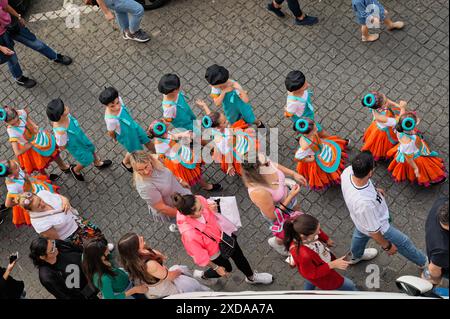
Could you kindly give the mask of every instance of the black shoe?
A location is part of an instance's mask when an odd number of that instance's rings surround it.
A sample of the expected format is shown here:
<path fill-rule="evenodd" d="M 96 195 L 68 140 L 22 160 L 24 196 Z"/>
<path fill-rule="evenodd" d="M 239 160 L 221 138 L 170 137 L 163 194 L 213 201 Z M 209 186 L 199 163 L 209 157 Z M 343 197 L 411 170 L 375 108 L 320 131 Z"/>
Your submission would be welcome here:
<path fill-rule="evenodd" d="M 49 180 L 53 182 L 59 180 L 60 178 L 60 176 L 56 174 L 50 174 L 49 176 Z"/>
<path fill-rule="evenodd" d="M 100 170 L 108 167 L 112 165 L 112 161 L 110 160 L 104 160 L 102 165 L 98 166 L 94 166 Z"/>
<path fill-rule="evenodd" d="M 306 16 L 305 14 L 305 18 L 301 20 L 297 18 L 295 19 L 294 24 L 303 26 L 307 25 L 308 26 L 313 25 L 318 23 L 319 21 L 317 17 L 310 16 Z"/>
<path fill-rule="evenodd" d="M 150 37 L 146 32 L 141 29 L 140 29 L 133 34 L 129 32 L 125 32 L 124 34 L 124 38 L 130 40 L 136 41 L 142 43 L 144 43 L 150 41 Z"/>
<path fill-rule="evenodd" d="M 24 76 L 22 76 L 18 79 L 16 79 L 16 83 L 19 85 L 29 89 L 29 88 L 33 88 L 38 83 L 35 80 L 28 78 Z"/>
<path fill-rule="evenodd" d="M 122 167 L 126 169 L 128 172 L 133 173 L 133 168 L 132 167 L 128 168 L 122 161 L 121 163 Z"/>
<path fill-rule="evenodd" d="M 213 184 L 213 187 L 210 189 L 205 191 L 211 192 L 215 192 L 223 190 L 223 187 L 219 184 Z"/>
<path fill-rule="evenodd" d="M 85 181 L 85 179 L 83 175 L 81 174 L 77 174 L 74 169 L 76 167 L 73 165 L 70 166 L 70 171 L 75 180 L 80 181 Z"/>
<path fill-rule="evenodd" d="M 69 168 L 64 170 L 61 169 L 62 172 L 66 174 L 70 174 L 71 173 L 70 168 L 71 165 L 69 165 Z"/>
<path fill-rule="evenodd" d="M 273 4 L 272 2 L 268 4 L 267 7 L 268 10 L 274 13 L 279 17 L 281 18 L 285 17 L 285 15 L 281 10 L 281 8 L 276 8 Z"/>
<path fill-rule="evenodd" d="M 260 121 L 260 124 L 256 127 L 259 129 L 266 129 L 266 127 L 262 121 Z"/>
<path fill-rule="evenodd" d="M 57 53 L 57 58 L 53 61 L 55 62 L 66 66 L 72 64 L 73 60 L 69 57 L 64 55 L 58 54 Z"/>

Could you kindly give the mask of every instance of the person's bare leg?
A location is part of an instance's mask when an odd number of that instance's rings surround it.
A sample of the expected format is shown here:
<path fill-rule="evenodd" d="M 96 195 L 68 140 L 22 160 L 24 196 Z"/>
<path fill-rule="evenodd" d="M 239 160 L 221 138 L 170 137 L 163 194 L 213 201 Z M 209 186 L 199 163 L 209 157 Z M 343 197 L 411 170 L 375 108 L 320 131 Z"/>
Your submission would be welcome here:
<path fill-rule="evenodd" d="M 65 171 L 69 169 L 71 167 L 58 155 L 55 159 L 55 161 L 60 169 L 63 171 Z"/>
<path fill-rule="evenodd" d="M 124 158 L 123 163 L 127 168 L 131 168 L 131 154 L 128 152 L 127 152 Z"/>
<path fill-rule="evenodd" d="M 395 29 L 399 30 L 404 28 L 404 22 L 400 21 L 393 22 L 390 18 L 385 18 L 384 23 L 389 31 L 395 30 Z"/>
<path fill-rule="evenodd" d="M 94 155 L 94 165 L 97 166 L 101 166 L 103 163 L 100 159 L 96 153 L 92 154 Z"/>
<path fill-rule="evenodd" d="M 369 29 L 366 24 L 361 26 L 362 40 L 364 42 L 373 42 L 379 39 L 379 35 L 377 34 L 371 34 L 369 33 Z"/>
<path fill-rule="evenodd" d="M 81 170 L 85 167 L 83 165 L 79 164 L 77 164 L 73 169 L 75 173 L 75 174 L 79 175 L 81 174 Z"/>
<path fill-rule="evenodd" d="M 319 137 L 324 138 L 331 136 L 326 130 L 323 129 L 318 133 Z"/>
<path fill-rule="evenodd" d="M 209 183 L 204 181 L 203 176 L 199 181 L 199 183 L 202 188 L 202 189 L 206 190 L 210 190 L 214 187 L 213 184 Z"/>
<path fill-rule="evenodd" d="M 152 153 L 155 154 L 156 152 L 154 144 L 151 140 L 150 142 L 149 142 L 146 144 L 145 145 L 148 150 Z"/>

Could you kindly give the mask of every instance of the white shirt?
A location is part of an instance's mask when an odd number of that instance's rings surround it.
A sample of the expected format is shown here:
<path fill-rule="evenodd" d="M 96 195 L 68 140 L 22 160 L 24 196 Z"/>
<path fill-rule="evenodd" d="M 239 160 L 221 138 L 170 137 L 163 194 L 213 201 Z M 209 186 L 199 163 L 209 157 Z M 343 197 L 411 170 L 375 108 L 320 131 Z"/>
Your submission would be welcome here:
<path fill-rule="evenodd" d="M 64 240 L 71 236 L 78 228 L 78 226 L 74 214 L 70 211 L 66 213 L 63 212 L 61 197 L 57 194 L 53 194 L 46 190 L 42 190 L 36 194 L 38 196 L 47 204 L 54 208 L 54 210 L 43 212 L 30 212 L 31 223 L 36 232 L 40 234 L 52 228 L 53 227 L 56 231 L 60 239 Z"/>
<path fill-rule="evenodd" d="M 306 105 L 304 102 L 297 100 L 292 100 L 288 98 L 288 100 L 286 106 L 286 111 L 291 114 L 301 117 L 303 114 L 305 110 Z M 306 89 L 301 98 L 307 101 L 309 93 L 310 92 Z"/>
<path fill-rule="evenodd" d="M 389 210 L 384 198 L 375 188 L 371 180 L 370 179 L 367 185 L 360 187 L 356 186 L 352 180 L 353 172 L 352 167 L 348 166 L 343 172 L 341 176 L 341 187 L 344 199 L 350 214 L 350 216 L 357 229 L 362 233 L 368 236 L 372 233 L 380 231 L 383 235 L 389 228 Z"/>

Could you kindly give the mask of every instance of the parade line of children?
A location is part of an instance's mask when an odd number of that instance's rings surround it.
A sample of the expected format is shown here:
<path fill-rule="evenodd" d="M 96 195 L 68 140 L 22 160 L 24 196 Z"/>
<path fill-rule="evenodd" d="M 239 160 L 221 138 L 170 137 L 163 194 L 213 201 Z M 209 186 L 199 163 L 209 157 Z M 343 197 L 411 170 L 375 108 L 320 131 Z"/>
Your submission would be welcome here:
<path fill-rule="evenodd" d="M 162 118 L 150 119 L 147 131 L 133 119 L 131 111 L 115 87 L 107 87 L 99 94 L 99 101 L 104 107 L 107 134 L 127 151 L 119 164 L 131 174 L 137 157 L 148 158 L 144 150 L 156 158 L 159 164 L 150 165 L 152 170 L 163 164 L 187 190 L 197 184 L 205 191 L 218 193 L 223 186 L 205 181 L 202 174 L 205 163 L 217 163 L 224 174 L 242 176 L 244 167 L 246 171 L 245 180 L 259 183 L 275 197 L 285 198 L 288 188 L 293 203 L 301 185 L 317 192 L 341 183 L 341 176 L 346 164 L 349 140 L 330 133 L 320 124 L 315 115 L 316 110 L 312 103 L 312 93 L 304 74 L 296 69 L 288 73 L 285 82 L 287 97 L 284 111 L 285 117 L 291 120 L 293 129 L 292 137 L 298 141 L 298 148 L 292 155 L 297 164 L 295 172 L 286 168 L 299 183 L 286 188 L 284 174 L 276 171 L 277 186 L 265 185 L 265 181 L 257 178 L 259 173 L 251 173 L 250 161 L 258 162 L 258 167 L 275 168 L 267 159 L 263 163 L 259 155 L 260 147 L 256 131 L 267 133 L 264 123 L 255 116 L 248 92 L 236 81 L 230 78 L 229 72 L 225 67 L 215 64 L 207 68 L 205 77 L 211 88 L 211 97 L 217 112 L 204 101 L 198 100 L 194 103 L 206 113 L 198 120 L 189 103 L 189 99 L 181 89 L 181 81 L 176 74 L 165 74 L 160 81 L 157 88 L 162 95 Z M 6 124 L 10 143 L 16 158 L 0 158 L 0 177 L 5 178 L 7 193 L 5 205 L 13 208 L 13 223 L 17 226 L 31 224 L 28 209 L 34 204 L 43 209 L 45 205 L 33 203 L 33 196 L 44 191 L 49 195 L 58 191 L 56 183 L 61 177 L 56 174 L 48 175 L 46 170 L 52 161 L 56 162 L 61 171 L 81 182 L 85 181 L 83 169 L 92 164 L 99 170 L 107 169 L 113 162 L 97 155 L 95 146 L 85 134 L 75 116 L 61 99 L 55 98 L 48 103 L 46 113 L 53 129 L 53 134 L 42 129 L 32 121 L 28 110 L 6 106 L 0 109 L 0 120 Z M 427 187 L 445 181 L 447 176 L 443 161 L 435 151 L 431 151 L 418 128 L 420 120 L 416 113 L 408 110 L 406 101 L 393 102 L 380 92 L 371 91 L 362 97 L 362 111 L 370 113 L 374 120 L 364 133 L 362 151 L 370 151 L 376 161 L 390 161 L 388 169 L 396 182 L 408 181 Z M 234 229 L 233 224 L 227 228 L 223 221 L 216 221 L 206 209 L 215 210 L 204 198 L 187 194 L 176 198 L 176 208 L 192 226 L 183 226 L 180 230 L 186 249 L 199 265 L 212 267 L 199 277 L 206 279 L 216 278 L 231 270 L 228 258 L 233 259 L 238 267 L 247 277 L 247 282 L 268 284 L 272 282 L 272 275 L 252 270 L 237 244 L 236 237 L 232 232 L 227 234 L 223 228 Z M 280 242 L 272 245 L 280 254 L 285 254 L 280 246 L 284 236 L 283 226 L 290 217 L 302 215 L 298 205 L 274 205 L 271 200 L 268 207 L 276 207 L 270 222 L 270 229 Z M 188 247 L 190 243 L 197 245 L 195 238 L 187 237 L 186 229 L 200 229 L 200 235 L 213 240 L 208 247 Z M 317 220 L 311 217 L 302 217 L 312 228 L 311 234 L 328 242 L 328 238 L 319 228 Z M 156 262 L 155 270 L 162 265 L 162 255 L 147 248 L 136 235 L 136 251 L 141 245 Z M 66 150 L 77 164 L 68 164 L 60 156 Z M 339 277 L 339 286 L 355 288 Z M 192 284 L 200 290 L 208 290 L 203 285 Z M 199 255 L 201 250 L 210 252 L 209 256 Z M 176 285 L 164 289 L 178 291 Z M 153 158 L 149 158 L 142 163 L 152 163 Z M 133 269 L 132 263 L 124 268 Z M 257 202 L 260 208 L 266 204 Z M 99 245 L 107 245 L 103 240 Z"/>

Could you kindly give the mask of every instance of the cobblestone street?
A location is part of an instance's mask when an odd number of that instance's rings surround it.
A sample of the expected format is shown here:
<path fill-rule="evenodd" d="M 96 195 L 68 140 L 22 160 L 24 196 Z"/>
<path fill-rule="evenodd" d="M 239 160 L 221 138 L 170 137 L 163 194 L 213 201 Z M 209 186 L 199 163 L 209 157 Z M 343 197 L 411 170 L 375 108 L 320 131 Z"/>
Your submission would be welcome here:
<path fill-rule="evenodd" d="M 349 0 L 301 0 L 304 11 L 321 19 L 315 27 L 294 26 L 290 15 L 282 20 L 266 10 L 267 0 L 173 0 L 163 8 L 145 13 L 143 28 L 152 35 L 152 40 L 146 44 L 124 41 L 99 12 L 81 13 L 81 28 L 71 30 L 65 26 L 65 18 L 36 14 L 63 9 L 63 0 L 41 1 L 32 4 L 30 14 L 36 18 L 28 26 L 39 37 L 57 50 L 72 57 L 75 62 L 68 67 L 49 62 L 42 56 L 18 43 L 15 47 L 26 75 L 39 82 L 35 88 L 27 90 L 14 84 L 6 65 L 0 66 L 0 104 L 18 108 L 29 107 L 34 121 L 42 127 L 51 128 L 44 110 L 51 98 L 61 97 L 95 144 L 101 157 L 113 160 L 113 168 L 101 172 L 92 166 L 85 170 L 86 183 L 77 182 L 67 174 L 58 181 L 60 193 L 70 198 L 73 206 L 100 226 L 108 239 L 115 242 L 124 234 L 131 231 L 142 234 L 150 245 L 169 256 L 168 264 L 185 264 L 194 269 L 193 261 L 184 251 L 178 234 L 170 233 L 167 226 L 152 222 L 145 203 L 134 189 L 131 175 L 119 165 L 124 153 L 121 145 L 113 143 L 107 135 L 103 117 L 104 109 L 98 101 L 98 95 L 105 86 L 111 85 L 117 88 L 137 121 L 145 127 L 152 121 L 162 116 L 161 97 L 156 86 L 163 73 L 177 73 L 194 111 L 201 114 L 194 102 L 198 97 L 211 102 L 208 85 L 204 78 L 205 68 L 214 63 L 226 66 L 234 78 L 248 91 L 255 113 L 267 126 L 279 128 L 279 162 L 294 169 L 294 155 L 297 145 L 290 120 L 283 118 L 286 95 L 283 79 L 290 70 L 299 69 L 304 72 L 314 92 L 313 101 L 318 119 L 328 131 L 352 140 L 350 159 L 362 145 L 362 134 L 372 119 L 369 112 L 361 108 L 361 96 L 370 89 L 383 91 L 393 101 L 406 100 L 422 119 L 420 127 L 431 149 L 440 152 L 448 169 L 449 140 L 449 2 L 445 0 L 382 1 L 393 17 L 406 21 L 405 31 L 389 32 L 383 29 L 379 42 L 362 44 Z M 303 279 L 266 242 L 272 234 L 257 208 L 250 201 L 247 191 L 239 178 L 226 177 L 215 164 L 206 167 L 206 178 L 224 185 L 223 195 L 237 196 L 243 225 L 239 232 L 239 242 L 255 270 L 273 273 L 276 281 L 270 286 L 248 286 L 241 272 L 235 271 L 227 281 L 221 280 L 213 289 L 228 291 L 257 290 L 303 290 Z M 425 188 L 406 183 L 396 184 L 389 176 L 386 163 L 378 165 L 373 179 L 386 193 L 394 224 L 408 235 L 420 249 L 425 250 L 424 220 L 437 197 L 448 196 L 448 184 Z M 335 249 L 337 255 L 344 255 L 350 247 L 353 225 L 342 197 L 340 186 L 321 192 L 303 190 L 299 196 L 303 210 L 319 218 L 324 229 L 338 245 Z M 0 265 L 5 267 L 10 253 L 19 251 L 21 268 L 15 267 L 13 278 L 24 280 L 28 298 L 52 298 L 40 284 L 37 273 L 28 257 L 30 241 L 37 236 L 31 227 L 14 228 L 9 211 L 0 229 Z M 381 271 L 380 291 L 398 291 L 394 280 L 401 275 L 419 275 L 417 267 L 399 255 L 390 257 L 380 249 L 380 254 L 375 260 Z M 363 290 L 369 290 L 365 287 L 367 262 L 350 267 L 346 274 Z M 0 159 L 11 158 L 13 155 L 3 123 L 0 127 Z M 2 180 L 0 197 L 3 201 L 6 189 Z M 60 173 L 54 163 L 53 172 Z M 372 240 L 369 247 L 378 247 Z M 285 4 L 283 10 L 290 14 Z"/>

